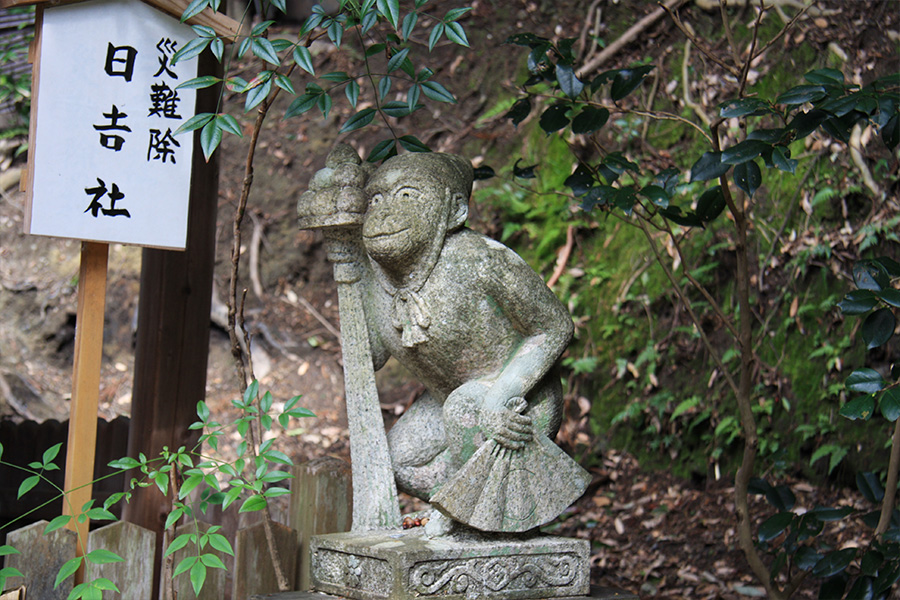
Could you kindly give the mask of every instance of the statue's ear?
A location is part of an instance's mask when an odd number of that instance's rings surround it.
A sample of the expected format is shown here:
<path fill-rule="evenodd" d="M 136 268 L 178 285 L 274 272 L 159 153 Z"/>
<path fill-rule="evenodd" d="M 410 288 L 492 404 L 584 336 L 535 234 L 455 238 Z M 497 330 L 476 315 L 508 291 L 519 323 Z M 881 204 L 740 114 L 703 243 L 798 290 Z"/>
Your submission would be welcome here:
<path fill-rule="evenodd" d="M 466 195 L 459 193 L 451 194 L 450 203 L 450 209 L 448 217 L 448 223 L 447 232 L 453 231 L 463 226 L 468 217 L 468 199 Z"/>

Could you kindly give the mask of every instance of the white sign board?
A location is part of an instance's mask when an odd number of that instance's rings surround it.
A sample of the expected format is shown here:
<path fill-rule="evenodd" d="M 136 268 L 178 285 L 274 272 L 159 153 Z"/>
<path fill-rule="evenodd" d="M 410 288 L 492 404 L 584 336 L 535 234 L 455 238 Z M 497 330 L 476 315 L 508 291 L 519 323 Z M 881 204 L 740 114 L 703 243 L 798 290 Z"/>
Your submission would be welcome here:
<path fill-rule="evenodd" d="M 195 36 L 187 25 L 137 0 L 94 0 L 90 2 L 45 8 L 42 25 L 35 133 L 32 142 L 33 177 L 26 229 L 27 233 L 95 241 L 181 249 L 185 247 L 194 134 L 173 135 L 176 129 L 194 114 L 196 91 L 174 88 L 197 75 L 197 59 L 171 64 L 172 55 Z"/>

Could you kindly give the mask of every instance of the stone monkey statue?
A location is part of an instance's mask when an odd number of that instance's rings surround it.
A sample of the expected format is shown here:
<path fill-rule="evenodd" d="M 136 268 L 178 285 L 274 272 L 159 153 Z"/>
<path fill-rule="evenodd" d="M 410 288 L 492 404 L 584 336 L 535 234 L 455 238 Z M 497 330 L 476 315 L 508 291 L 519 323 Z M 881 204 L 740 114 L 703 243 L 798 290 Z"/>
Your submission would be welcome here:
<path fill-rule="evenodd" d="M 465 227 L 473 178 L 472 165 L 458 156 L 436 153 L 416 153 L 394 156 L 372 172 L 348 145 L 333 150 L 328 167 L 319 172 L 297 205 L 301 218 L 341 211 L 364 212 L 358 242 L 364 251 L 363 302 L 374 369 L 380 369 L 392 355 L 427 388 L 387 434 L 390 456 L 398 489 L 429 502 L 433 499 L 487 441 L 492 440 L 493 456 L 513 456 L 532 446 L 543 448 L 555 460 L 569 460 L 579 479 L 556 515 L 583 492 L 587 475 L 550 442 L 559 428 L 562 414 L 562 388 L 556 365 L 573 334 L 573 322 L 564 307 L 539 277 L 517 254 L 502 244 Z M 529 464 L 493 476 L 508 487 L 512 472 L 525 485 L 546 486 L 553 473 L 535 476 L 537 454 L 529 456 Z M 477 526 L 491 530 L 522 530 L 536 526 L 533 508 L 524 508 L 525 518 L 515 525 L 495 523 Z M 432 534 L 448 529 L 449 521 L 436 513 L 427 527 Z M 520 490 L 504 488 L 491 504 L 504 504 Z M 489 474 L 475 471 L 476 479 L 490 480 Z M 472 484 L 459 482 L 467 490 Z"/>

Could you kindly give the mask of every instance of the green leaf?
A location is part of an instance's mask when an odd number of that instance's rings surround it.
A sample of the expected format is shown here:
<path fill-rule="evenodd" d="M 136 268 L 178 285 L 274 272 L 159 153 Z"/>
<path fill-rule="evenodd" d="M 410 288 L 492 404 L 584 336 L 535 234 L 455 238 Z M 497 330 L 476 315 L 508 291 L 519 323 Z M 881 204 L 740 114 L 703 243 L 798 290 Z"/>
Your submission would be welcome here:
<path fill-rule="evenodd" d="M 294 62 L 302 69 L 315 77 L 315 71 L 310 51 L 307 47 L 298 45 L 294 49 L 292 54 Z"/>
<path fill-rule="evenodd" d="M 735 165 L 744 163 L 752 160 L 771 149 L 770 145 L 759 140 L 754 140 L 748 139 L 733 146 L 723 151 L 721 157 L 723 163 Z"/>
<path fill-rule="evenodd" d="M 191 534 L 181 534 L 174 539 L 172 543 L 168 546 L 164 556 L 168 556 L 181 549 L 185 547 L 190 542 Z"/>
<path fill-rule="evenodd" d="M 201 562 L 206 566 L 212 568 L 216 568 L 225 570 L 226 567 L 219 557 L 211 553 L 207 553 L 200 556 Z"/>
<path fill-rule="evenodd" d="M 767 103 L 757 98 L 742 98 L 724 102 L 720 106 L 720 116 L 723 118 L 730 118 L 761 115 L 772 111 Z"/>
<path fill-rule="evenodd" d="M 202 89 L 210 87 L 217 84 L 222 81 L 222 79 L 214 76 L 204 76 L 202 77 L 197 77 L 184 82 L 175 87 L 178 89 Z"/>
<path fill-rule="evenodd" d="M 401 36 L 404 41 L 407 41 L 411 35 L 418 21 L 418 13 L 414 12 L 410 12 L 404 17 L 401 28 Z"/>
<path fill-rule="evenodd" d="M 845 600 L 873 600 L 875 599 L 873 580 L 869 577 L 858 577 L 845 598 Z"/>
<path fill-rule="evenodd" d="M 388 19 L 388 20 L 395 30 L 398 28 L 399 18 L 399 0 L 376 0 L 376 6 L 379 13 Z"/>
<path fill-rule="evenodd" d="M 600 107 L 586 106 L 572 121 L 572 132 L 578 134 L 586 134 L 601 129 L 606 123 L 610 115 L 607 109 Z"/>
<path fill-rule="evenodd" d="M 747 138 L 749 140 L 758 140 L 773 145 L 783 142 L 788 132 L 787 128 L 782 128 L 770 129 L 763 128 L 759 129 L 756 129 L 748 133 Z"/>
<path fill-rule="evenodd" d="M 842 550 L 834 551 L 830 552 L 820 559 L 811 572 L 812 576 L 823 578 L 829 578 L 844 570 L 856 556 L 856 548 L 849 548 Z"/>
<path fill-rule="evenodd" d="M 470 47 L 464 28 L 458 22 L 447 22 L 444 31 L 447 38 L 458 45 L 466 47 Z"/>
<path fill-rule="evenodd" d="M 175 135 L 199 129 L 203 127 L 215 118 L 215 115 L 211 113 L 200 113 L 189 119 L 185 122 L 175 131 Z"/>
<path fill-rule="evenodd" d="M 367 158 L 367 161 L 372 163 L 381 161 L 391 156 L 396 155 L 396 141 L 393 139 L 386 139 L 388 140 L 383 140 L 375 145 Z"/>
<path fill-rule="evenodd" d="M 251 45 L 252 53 L 267 63 L 275 65 L 280 65 L 280 59 L 271 41 L 265 38 L 258 37 L 253 39 Z"/>
<path fill-rule="evenodd" d="M 881 129 L 881 134 L 883 142 L 891 151 L 900 143 L 900 113 L 898 113 L 893 115 Z"/>
<path fill-rule="evenodd" d="M 827 85 L 842 86 L 844 85 L 844 76 L 842 72 L 836 69 L 830 68 L 824 68 L 805 73 L 804 78 L 811 84 L 823 86 Z"/>
<path fill-rule="evenodd" d="M 175 53 L 171 59 L 170 64 L 174 66 L 177 62 L 189 60 L 199 55 L 204 50 L 208 47 L 211 42 L 211 38 L 200 38 L 199 37 L 191 40 L 177 51 Z"/>
<path fill-rule="evenodd" d="M 881 308 L 868 315 L 864 321 L 862 327 L 862 336 L 867 345 L 867 351 L 885 344 L 893 335 L 894 330 L 896 326 L 896 320 L 892 310 L 888 308 Z"/>
<path fill-rule="evenodd" d="M 346 133 L 360 129 L 372 122 L 376 114 L 376 110 L 373 108 L 366 108 L 353 115 L 344 125 L 340 130 L 340 133 Z"/>
<path fill-rule="evenodd" d="M 287 92 L 293 96 L 296 96 L 297 93 L 290 79 L 286 76 L 280 73 L 276 73 L 273 77 L 276 86 Z"/>
<path fill-rule="evenodd" d="M 201 12 L 208 6 L 209 0 L 192 0 L 184 10 L 179 20 L 183 23 L 187 21 Z"/>
<path fill-rule="evenodd" d="M 222 132 L 218 125 L 218 121 L 211 121 L 201 130 L 200 139 L 201 148 L 207 161 L 208 161 L 220 143 L 222 138 Z"/>
<path fill-rule="evenodd" d="M 379 80 L 378 84 L 378 88 L 379 100 L 383 100 L 387 96 L 390 91 L 392 84 L 392 79 L 388 76 L 384 76 Z"/>
<path fill-rule="evenodd" d="M 556 64 L 556 77 L 561 90 L 568 96 L 573 99 L 581 93 L 584 88 L 584 83 L 579 80 L 576 75 L 572 66 L 561 63 Z"/>
<path fill-rule="evenodd" d="M 548 134 L 555 132 L 565 127 L 569 124 L 569 120 L 566 114 L 569 108 L 568 104 L 556 104 L 547 108 L 542 114 L 539 121 L 540 127 Z"/>
<path fill-rule="evenodd" d="M 398 69 L 406 59 L 408 57 L 410 50 L 409 48 L 405 48 L 395 53 L 390 59 L 387 66 L 387 72 L 390 73 Z"/>
<path fill-rule="evenodd" d="M 32 489 L 38 484 L 40 480 L 40 476 L 34 475 L 23 480 L 18 489 L 17 499 L 21 499 L 23 495 Z"/>
<path fill-rule="evenodd" d="M 431 52 L 437 43 L 445 31 L 446 27 L 443 22 L 438 22 L 432 29 L 429 36 L 428 47 Z"/>
<path fill-rule="evenodd" d="M 212 548 L 229 555 L 233 556 L 234 552 L 226 537 L 220 534 L 211 534 L 209 538 L 209 543 Z"/>
<path fill-rule="evenodd" d="M 530 113 L 532 107 L 530 97 L 526 96 L 517 100 L 513 105 L 509 111 L 505 114 L 504 118 L 510 119 L 516 128 Z"/>
<path fill-rule="evenodd" d="M 813 110 L 796 115 L 794 119 L 789 123 L 788 128 L 795 131 L 795 137 L 799 139 L 807 136 L 811 133 L 818 127 L 830 119 L 831 115 L 823 110 L 813 109 Z"/>
<path fill-rule="evenodd" d="M 873 503 L 880 503 L 884 496 L 884 490 L 877 475 L 871 472 L 865 472 L 859 471 L 856 475 L 856 480 L 857 486 L 861 494 L 868 500 Z"/>
<path fill-rule="evenodd" d="M 217 125 L 221 131 L 226 131 L 238 137 L 243 137 L 243 132 L 236 118 L 228 114 L 221 114 L 216 117 Z M 204 420 L 208 419 L 208 413 L 207 416 Z"/>
<path fill-rule="evenodd" d="M 849 292 L 838 305 L 843 314 L 848 315 L 858 315 L 867 313 L 878 306 L 878 298 L 875 293 L 869 290 L 862 289 Z"/>
<path fill-rule="evenodd" d="M 123 558 L 115 553 L 106 549 L 96 549 L 88 553 L 86 556 L 87 561 L 96 564 L 107 564 L 120 562 L 124 562 Z"/>
<path fill-rule="evenodd" d="M 407 92 L 407 108 L 410 113 L 414 111 L 418 105 L 418 101 L 420 96 L 421 90 L 421 85 L 417 84 L 412 86 L 411 86 Z"/>
<path fill-rule="evenodd" d="M 853 264 L 853 275 L 854 281 L 858 288 L 869 290 L 877 292 L 890 287 L 890 279 L 887 270 L 879 262 L 870 260 L 861 260 Z"/>
<path fill-rule="evenodd" d="M 73 575 L 81 565 L 82 561 L 82 557 L 76 557 L 65 562 L 60 568 L 57 574 L 54 584 L 54 590 L 67 578 Z"/>
<path fill-rule="evenodd" d="M 294 99 L 286 111 L 284 117 L 285 119 L 303 114 L 315 107 L 320 96 L 307 93 Z"/>
<path fill-rule="evenodd" d="M 254 494 L 247 498 L 242 504 L 239 510 L 239 513 L 248 512 L 252 512 L 262 510 L 266 505 L 266 500 L 263 496 Z"/>
<path fill-rule="evenodd" d="M 758 537 L 760 541 L 765 542 L 777 537 L 786 529 L 790 526 L 793 521 L 795 515 L 790 512 L 779 512 L 769 518 L 760 525 L 758 532 Z"/>
<path fill-rule="evenodd" d="M 900 415 L 900 388 L 895 387 L 885 390 L 879 401 L 879 406 L 883 416 L 890 422 L 896 421 Z"/>
<path fill-rule="evenodd" d="M 733 173 L 733 178 L 736 185 L 748 194 L 751 198 L 762 183 L 762 175 L 759 165 L 754 161 L 748 161 L 735 165 Z"/>
<path fill-rule="evenodd" d="M 446 103 L 456 103 L 456 98 L 444 86 L 437 82 L 433 81 L 428 81 L 421 83 L 422 92 L 427 97 L 433 100 Z"/>
<path fill-rule="evenodd" d="M 847 379 L 846 382 L 847 387 L 853 391 L 868 394 L 873 394 L 883 389 L 885 383 L 881 375 L 876 371 L 870 368 L 861 368 L 853 371 Z"/>
<path fill-rule="evenodd" d="M 245 113 L 264 101 L 271 91 L 272 85 L 272 79 L 268 79 L 258 85 L 253 85 L 247 92 L 245 103 Z"/>
<path fill-rule="evenodd" d="M 22 554 L 17 549 L 9 545 L 2 545 L 0 548 L 0 556 L 6 556 L 16 554 Z"/>
<path fill-rule="evenodd" d="M 206 577 L 206 567 L 201 560 L 197 560 L 191 568 L 189 577 L 195 594 L 199 595 L 203 587 Z"/>
<path fill-rule="evenodd" d="M 790 89 L 776 98 L 775 104 L 782 104 L 790 106 L 800 105 L 822 99 L 827 95 L 826 89 L 821 85 L 801 85 Z"/>
<path fill-rule="evenodd" d="M 625 97 L 640 86 L 647 74 L 654 69 L 654 65 L 646 65 L 631 69 L 623 69 L 616 71 L 610 91 L 610 96 L 613 101 L 617 101 Z"/>
<path fill-rule="evenodd" d="M 717 185 L 704 192 L 698 200 L 696 210 L 697 216 L 704 222 L 710 222 L 720 215 L 726 205 L 725 199 L 721 187 Z"/>
<path fill-rule="evenodd" d="M 131 457 L 124 457 L 119 459 L 111 461 L 108 464 L 109 467 L 117 469 L 121 469 L 126 470 L 138 467 L 142 464 L 139 461 Z"/>
<path fill-rule="evenodd" d="M 853 507 L 832 508 L 819 507 L 809 512 L 819 521 L 824 522 L 832 522 L 841 520 L 854 513 Z"/>
<path fill-rule="evenodd" d="M 45 535 L 51 532 L 67 526 L 73 517 L 69 515 L 60 515 L 51 520 L 45 528 L 43 533 Z"/>
<path fill-rule="evenodd" d="M 856 398 L 847 402 L 840 408 L 839 413 L 846 418 L 853 420 L 860 419 L 866 421 L 870 419 L 875 409 L 875 400 L 872 395 L 869 395 Z"/>
<path fill-rule="evenodd" d="M 779 511 L 790 511 L 794 506 L 796 499 L 793 493 L 787 485 L 782 484 L 770 488 L 765 493 L 766 500 Z"/>
<path fill-rule="evenodd" d="M 707 181 L 717 179 L 726 174 L 730 168 L 730 165 L 722 162 L 722 153 L 718 152 L 706 152 L 701 157 L 691 168 L 691 181 Z"/>
<path fill-rule="evenodd" d="M 797 160 L 789 158 L 789 150 L 781 146 L 777 146 L 773 148 L 772 161 L 775 167 L 780 170 L 794 174 L 798 164 Z"/>
<path fill-rule="evenodd" d="M 192 566 L 197 562 L 199 562 L 199 557 L 195 556 L 187 556 L 178 563 L 173 572 L 173 578 L 191 569 Z"/>
<path fill-rule="evenodd" d="M 401 146 L 407 150 L 413 152 L 430 152 L 431 150 L 429 147 L 414 136 L 410 135 L 405 135 L 398 139 Z"/>

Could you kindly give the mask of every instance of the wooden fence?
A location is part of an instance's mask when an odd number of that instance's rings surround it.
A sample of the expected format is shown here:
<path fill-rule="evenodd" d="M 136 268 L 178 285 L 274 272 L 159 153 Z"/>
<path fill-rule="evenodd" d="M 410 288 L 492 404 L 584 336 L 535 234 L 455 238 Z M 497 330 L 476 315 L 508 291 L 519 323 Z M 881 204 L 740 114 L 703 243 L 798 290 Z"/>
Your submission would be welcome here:
<path fill-rule="evenodd" d="M 309 539 L 314 534 L 349 531 L 352 521 L 350 466 L 336 458 L 325 457 L 293 468 L 290 496 L 273 510 L 276 542 L 289 580 L 296 591 L 309 588 Z M 259 513 L 237 513 L 238 502 L 223 513 L 210 510 L 207 518 L 214 522 L 200 524 L 202 529 L 219 524 L 235 551 L 234 557 L 217 553 L 228 569 L 208 569 L 206 582 L 199 596 L 195 595 L 186 574 L 174 580 L 178 600 L 248 600 L 251 596 L 278 591 Z M 8 579 L 5 590 L 0 591 L 0 600 L 42 600 L 65 600 L 73 586 L 71 577 L 54 590 L 53 585 L 60 566 L 75 555 L 76 536 L 65 528 L 43 535 L 47 521 L 40 521 L 7 534 L 7 542 L 22 553 L 7 556 L 5 566 L 18 568 L 26 577 Z M 119 521 L 91 530 L 87 543 L 88 552 L 103 547 L 123 557 L 124 562 L 88 566 L 86 578 L 106 577 L 116 584 L 121 593 L 104 594 L 104 598 L 131 600 L 151 600 L 155 534 L 134 524 Z M 196 550 L 190 545 L 173 553 L 172 567 Z M 167 581 L 161 581 L 161 600 L 171 600 L 172 585 Z M 178 527 L 176 534 L 193 531 L 194 524 L 185 524 Z"/>

